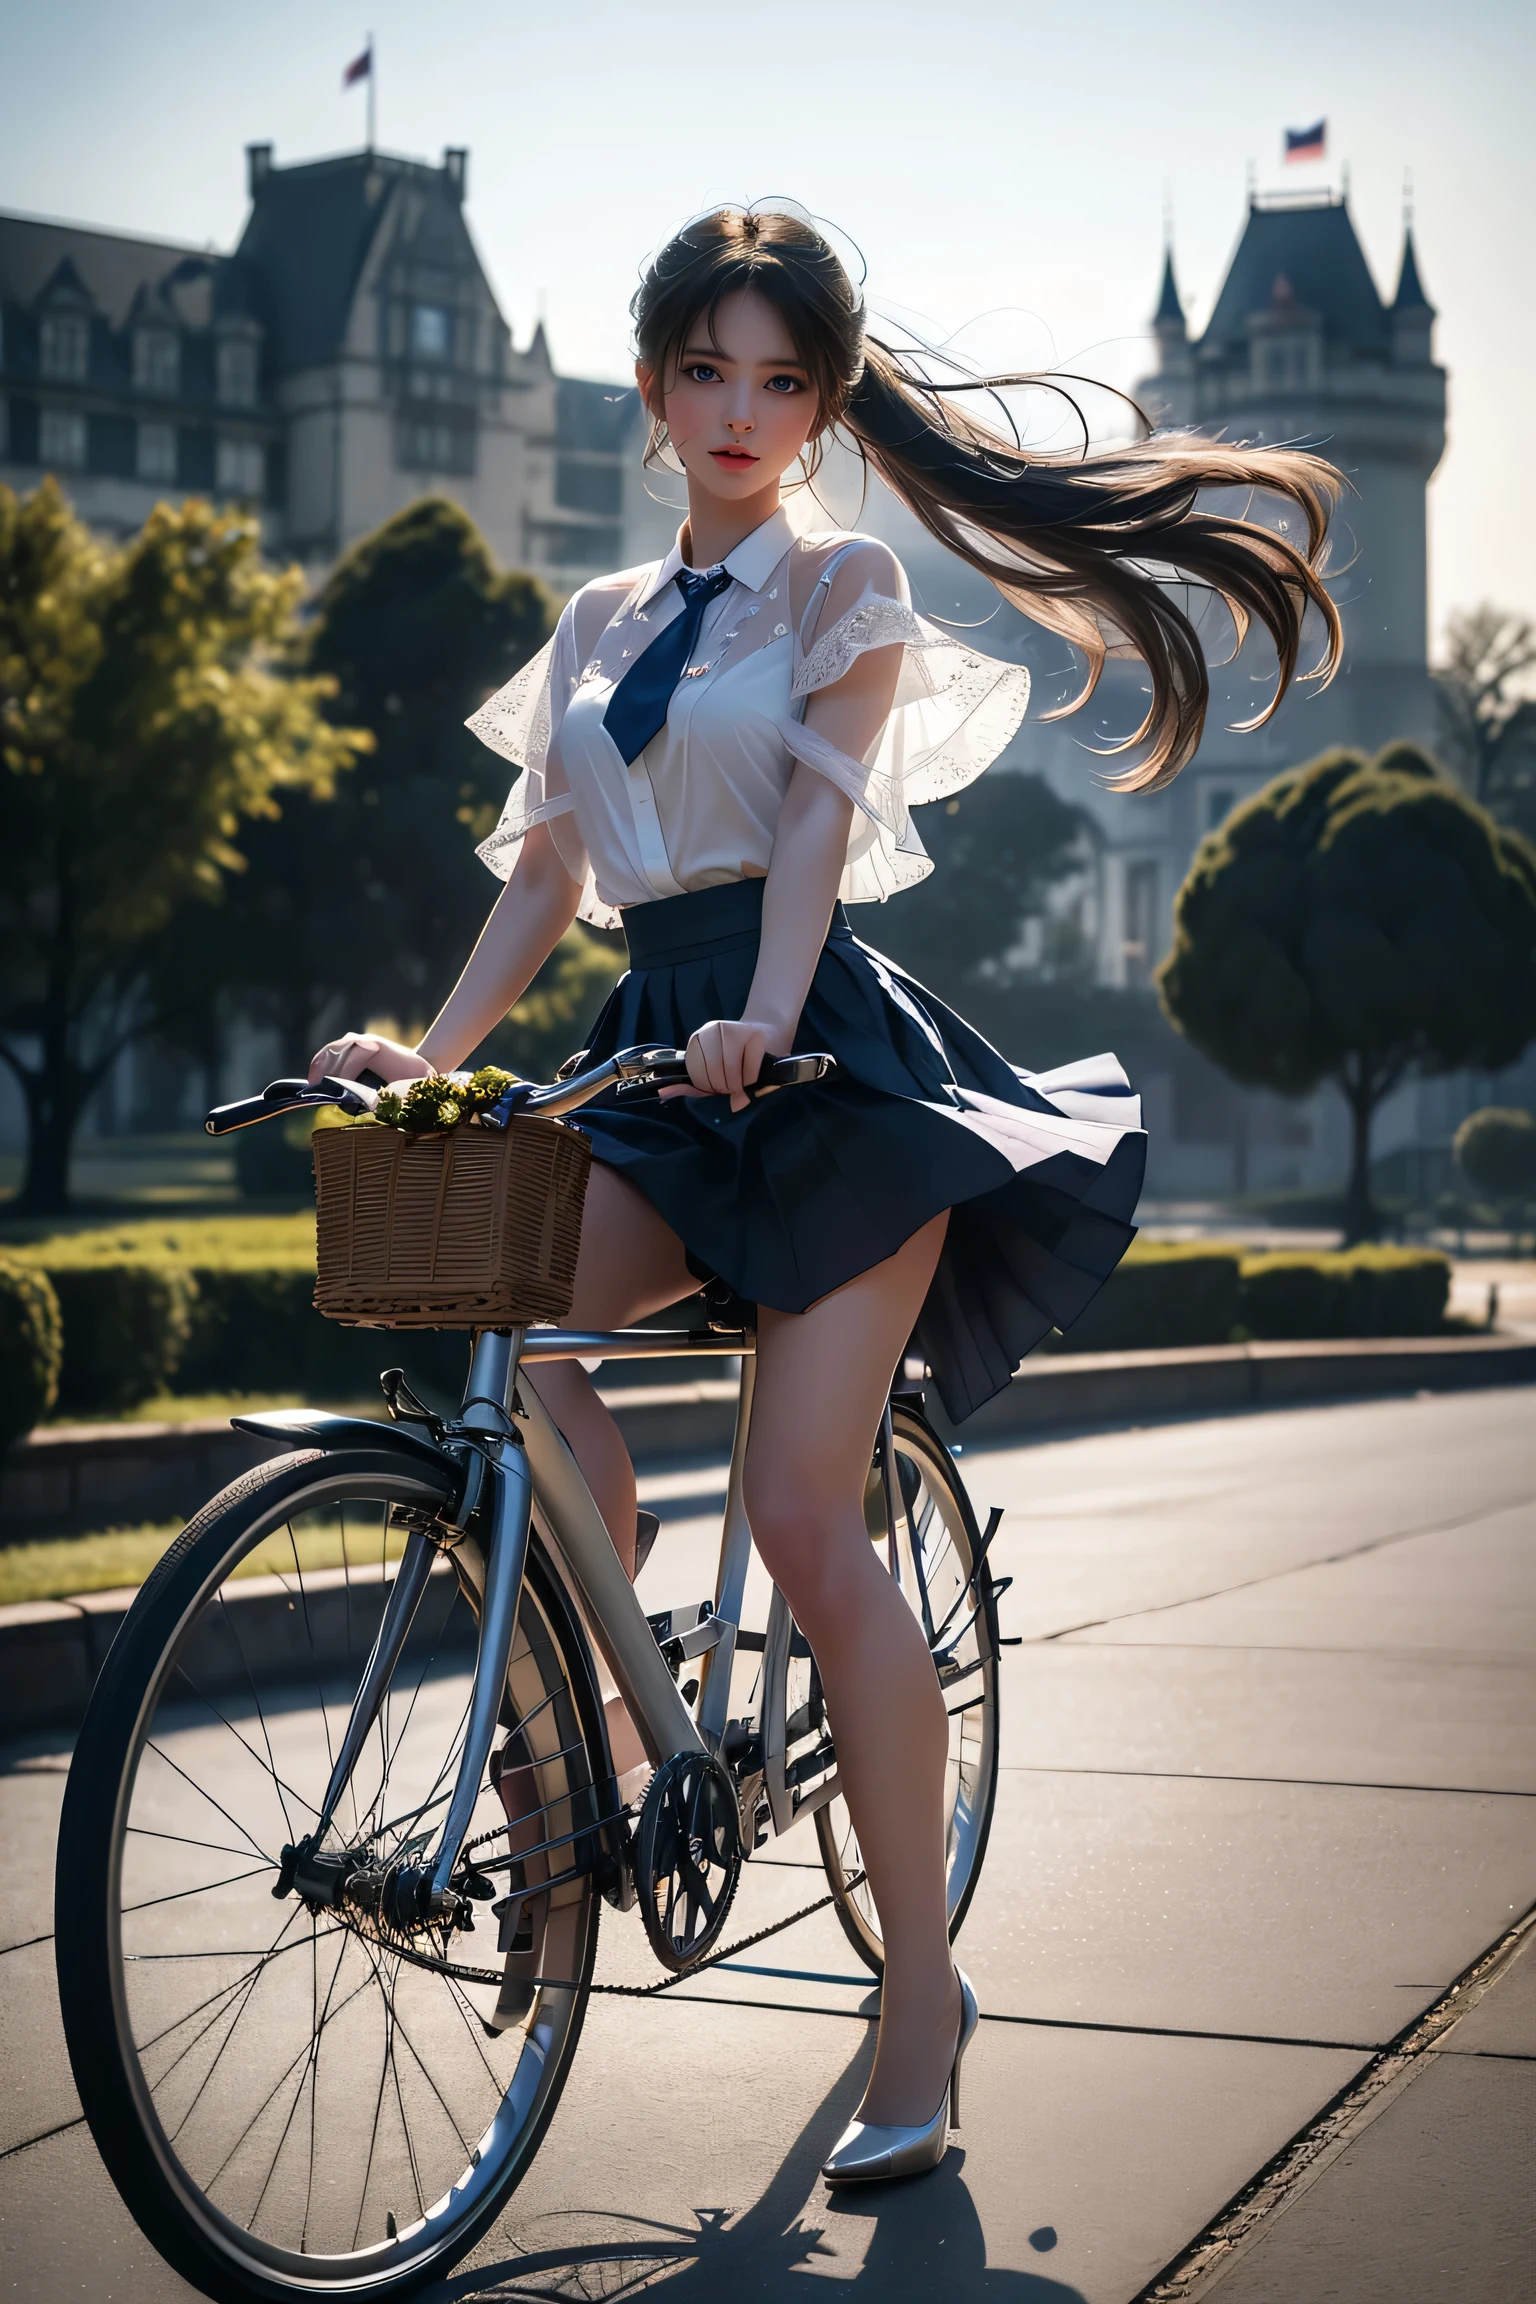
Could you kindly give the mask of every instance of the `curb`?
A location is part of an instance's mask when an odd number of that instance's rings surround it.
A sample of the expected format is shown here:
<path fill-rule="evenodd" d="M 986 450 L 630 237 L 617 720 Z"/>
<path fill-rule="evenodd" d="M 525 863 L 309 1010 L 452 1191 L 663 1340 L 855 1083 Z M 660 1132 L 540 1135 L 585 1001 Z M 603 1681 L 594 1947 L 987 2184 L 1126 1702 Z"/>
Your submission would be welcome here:
<path fill-rule="evenodd" d="M 967 1443 L 1057 1427 L 1434 1390 L 1536 1382 L 1536 1339 L 1477 1335 L 1463 1337 L 1254 1343 L 1157 1351 L 1037 1354 L 964 1428 Z M 187 1518 L 224 1485 L 283 1449 L 216 1419 L 186 1423 L 57 1426 L 31 1435 L 0 1460 L 0 1544 Z M 602 1393 L 636 1459 L 704 1454 L 730 1448 L 737 1386 L 730 1378 L 683 1383 L 618 1385 Z"/>
<path fill-rule="evenodd" d="M 1536 1382 L 1536 1340 L 1475 1336 L 1462 1338 L 1247 1344 L 1166 1351 L 1045 1355 L 1034 1359 L 964 1427 L 968 1443 L 1100 1423 Z M 0 1469 L 3 1540 L 68 1533 L 71 1525 L 187 1517 L 213 1492 L 256 1463 L 286 1451 L 214 1420 L 192 1425 L 54 1427 L 15 1447 Z M 0 1608 L 0 1735 L 75 1725 L 135 1591 L 126 1589 Z M 733 1380 L 625 1387 L 603 1394 L 637 1459 L 721 1452 L 731 1444 L 737 1390 Z M 259 1644 L 265 1611 L 288 1612 L 292 1602 L 280 1578 L 251 1578 L 238 1591 L 245 1645 Z M 350 1630 L 344 1604 L 317 1611 L 322 1664 L 343 1663 L 362 1634 L 354 1575 Z M 323 1571 L 306 1581 L 315 1595 L 344 1589 L 341 1571 Z"/>
<path fill-rule="evenodd" d="M 35 1602 L 0 1608 L 0 1735 L 78 1726 L 97 1675 L 138 1591 L 133 1587 L 98 1592 L 63 1601 Z M 226 1587 L 222 1607 L 235 1612 L 237 1638 L 220 1644 L 207 1631 L 196 1637 L 188 1661 L 199 1689 L 213 1695 L 248 1686 L 248 1662 L 272 1648 L 285 1655 L 294 1595 L 283 1578 L 255 1575 Z M 386 1588 L 381 1566 L 355 1568 L 349 1580 L 341 1569 L 312 1571 L 304 1579 L 307 1630 L 306 1667 L 320 1672 L 363 1661 L 379 1627 Z M 424 1605 L 407 1644 L 431 1657 L 439 1645 L 444 1614 Z M 435 1565 L 430 1585 L 450 1607 L 454 1595 L 445 1564 Z"/>

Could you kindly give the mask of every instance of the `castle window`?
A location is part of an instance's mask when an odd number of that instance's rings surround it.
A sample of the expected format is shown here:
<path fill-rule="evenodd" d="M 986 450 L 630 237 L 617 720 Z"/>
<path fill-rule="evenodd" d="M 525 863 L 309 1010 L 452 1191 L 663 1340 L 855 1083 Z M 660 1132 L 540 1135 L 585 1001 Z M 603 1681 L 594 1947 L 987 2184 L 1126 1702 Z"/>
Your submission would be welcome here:
<path fill-rule="evenodd" d="M 563 455 L 556 460 L 555 502 L 563 509 L 610 516 L 618 515 L 622 508 L 622 470 L 617 460 L 602 462 Z"/>
<path fill-rule="evenodd" d="M 86 317 L 78 314 L 52 314 L 42 320 L 40 336 L 40 365 L 43 376 L 66 381 L 83 381 L 88 373 L 89 327 Z"/>
<path fill-rule="evenodd" d="M 1235 795 L 1230 788 L 1220 786 L 1209 789 L 1206 795 L 1206 829 L 1213 832 L 1222 825 L 1234 805 Z"/>
<path fill-rule="evenodd" d="M 472 422 L 456 421 L 445 414 L 419 412 L 402 418 L 397 439 L 398 461 L 402 469 L 460 475 L 471 475 L 476 469 L 476 439 Z"/>
<path fill-rule="evenodd" d="M 136 457 L 137 477 L 148 482 L 174 482 L 176 475 L 176 434 L 173 425 L 162 423 L 142 423 L 137 426 Z"/>
<path fill-rule="evenodd" d="M 78 412 L 48 408 L 42 411 L 40 429 L 40 462 L 50 470 L 83 469 L 86 462 L 86 423 L 84 415 Z"/>
<path fill-rule="evenodd" d="M 180 344 L 176 336 L 165 329 L 140 329 L 135 332 L 133 348 L 133 381 L 137 389 L 163 395 L 176 395 L 180 384 Z"/>
<path fill-rule="evenodd" d="M 228 337 L 219 342 L 217 353 L 217 394 L 219 402 L 225 406 L 250 407 L 255 405 L 258 393 L 257 349 L 253 342 L 244 337 Z"/>
<path fill-rule="evenodd" d="M 427 359 L 445 359 L 449 356 L 451 334 L 450 315 L 442 306 L 416 303 L 411 310 L 411 350 L 415 356 Z"/>
<path fill-rule="evenodd" d="M 265 485 L 265 461 L 263 448 L 259 442 L 234 439 L 220 439 L 217 445 L 216 470 L 216 489 L 220 494 L 255 499 L 262 497 Z"/>

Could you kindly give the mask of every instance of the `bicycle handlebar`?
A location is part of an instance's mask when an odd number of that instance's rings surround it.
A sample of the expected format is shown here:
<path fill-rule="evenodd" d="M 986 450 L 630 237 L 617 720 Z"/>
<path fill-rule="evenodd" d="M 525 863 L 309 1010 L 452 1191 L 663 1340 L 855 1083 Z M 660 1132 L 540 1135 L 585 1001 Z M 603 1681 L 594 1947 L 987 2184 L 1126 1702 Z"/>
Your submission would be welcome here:
<path fill-rule="evenodd" d="M 544 1086 L 518 1081 L 480 1117 L 481 1124 L 500 1128 L 521 1113 L 559 1116 L 576 1110 L 610 1088 L 645 1094 L 665 1086 L 688 1083 L 685 1052 L 660 1046 L 641 1046 L 622 1051 L 598 1064 Z M 215 1108 L 206 1115 L 205 1131 L 217 1136 L 301 1110 L 335 1108 L 355 1117 L 373 1113 L 377 1092 L 359 1082 L 328 1075 L 317 1085 L 297 1078 L 272 1081 L 259 1095 Z M 748 1094 L 752 1099 L 784 1087 L 812 1083 L 836 1070 L 836 1060 L 830 1054 L 816 1053 L 767 1060 Z"/>

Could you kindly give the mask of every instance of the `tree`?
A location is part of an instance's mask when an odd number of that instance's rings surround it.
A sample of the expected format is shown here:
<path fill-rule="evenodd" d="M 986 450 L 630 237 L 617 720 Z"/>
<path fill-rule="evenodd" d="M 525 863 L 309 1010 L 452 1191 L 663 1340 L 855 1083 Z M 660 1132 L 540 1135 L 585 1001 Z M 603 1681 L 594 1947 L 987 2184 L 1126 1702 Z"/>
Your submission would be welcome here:
<path fill-rule="evenodd" d="M 1517 1213 L 1536 1200 L 1536 1121 L 1529 1112 L 1518 1108 L 1485 1107 L 1463 1120 L 1454 1140 L 1454 1158 L 1475 1191 L 1505 1208 L 1512 1226 Z"/>
<path fill-rule="evenodd" d="M 979 983 L 992 982 L 1001 991 L 1017 972 L 1009 965 L 1030 921 L 1045 915 L 1050 888 L 1083 867 L 1088 820 L 1036 774 L 998 770 L 946 801 L 922 809 L 918 828 L 936 867 L 932 876 L 892 901 L 863 931 L 874 944 L 945 999 L 962 1005 Z"/>
<path fill-rule="evenodd" d="M 1435 677 L 1447 759 L 1473 798 L 1500 819 L 1536 837 L 1536 703 L 1530 692 L 1536 668 L 1536 633 L 1528 619 L 1486 604 L 1448 619 L 1445 660 Z"/>
<path fill-rule="evenodd" d="M 1374 758 L 1340 750 L 1274 780 L 1202 843 L 1176 900 L 1174 946 L 1157 974 L 1167 1016 L 1187 1038 L 1242 1083 L 1299 1096 L 1332 1077 L 1347 1100 L 1352 1120 L 1352 1159 L 1344 1213 L 1348 1241 L 1371 1236 L 1380 1226 L 1370 1195 L 1370 1137 L 1375 1108 L 1409 1069 L 1499 1068 L 1513 1061 L 1536 1032 L 1536 849 L 1497 825 L 1416 747 L 1397 743 Z"/>
<path fill-rule="evenodd" d="M 30 1131 L 21 1205 L 44 1212 L 65 1206 L 72 1132 L 102 1070 L 128 1042 L 162 1028 L 193 992 L 153 980 L 159 942 L 184 907 L 214 903 L 243 862 L 233 842 L 240 824 L 273 813 L 280 790 L 326 793 L 369 741 L 362 732 L 330 724 L 321 712 L 332 684 L 287 669 L 302 578 L 262 568 L 256 524 L 195 501 L 157 508 L 135 540 L 113 548 L 87 533 L 50 479 L 27 499 L 0 488 L 0 1056 L 20 1082 Z"/>
<path fill-rule="evenodd" d="M 339 1011 L 350 1024 L 391 1016 L 402 1030 L 423 1024 L 466 956 L 496 888 L 473 848 L 497 820 L 511 776 L 506 763 L 467 733 L 462 721 L 536 652 L 552 628 L 554 604 L 545 587 L 529 576 L 497 570 L 479 530 L 460 508 L 442 499 L 423 499 L 387 522 L 343 557 L 317 599 L 306 667 L 334 683 L 333 717 L 368 729 L 374 742 L 367 766 L 325 798 L 298 793 L 245 837 L 250 870 L 212 930 L 221 950 L 213 972 L 242 1007 L 276 1025 L 293 1064 L 308 1056 L 325 1017 Z"/>

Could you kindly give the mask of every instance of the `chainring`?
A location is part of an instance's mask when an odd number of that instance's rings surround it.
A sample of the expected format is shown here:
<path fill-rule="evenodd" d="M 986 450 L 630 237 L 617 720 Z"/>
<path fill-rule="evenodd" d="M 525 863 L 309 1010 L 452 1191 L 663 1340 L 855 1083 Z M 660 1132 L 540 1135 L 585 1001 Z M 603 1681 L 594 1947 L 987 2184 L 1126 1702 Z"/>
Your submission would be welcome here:
<path fill-rule="evenodd" d="M 712 1754 L 700 1751 L 674 1754 L 657 1767 L 642 1804 L 634 1858 L 637 1897 L 648 1940 L 662 1966 L 680 1973 L 704 1958 L 720 1938 L 738 1883 L 743 1862 L 736 1791 L 726 1768 Z"/>

